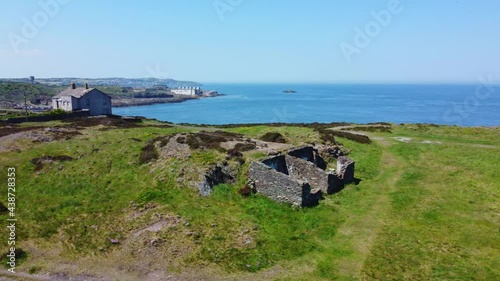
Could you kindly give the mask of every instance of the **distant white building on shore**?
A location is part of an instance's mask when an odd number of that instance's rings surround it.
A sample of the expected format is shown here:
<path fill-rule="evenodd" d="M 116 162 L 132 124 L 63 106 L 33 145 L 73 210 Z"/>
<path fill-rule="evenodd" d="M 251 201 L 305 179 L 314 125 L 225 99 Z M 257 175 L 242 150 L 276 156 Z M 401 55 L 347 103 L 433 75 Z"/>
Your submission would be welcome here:
<path fill-rule="evenodd" d="M 94 88 L 89 88 L 86 82 L 85 87 L 79 88 L 76 87 L 75 83 L 71 83 L 70 88 L 58 94 L 52 98 L 52 105 L 53 109 L 62 109 L 69 112 L 81 110 L 89 110 L 91 115 L 112 115 L 111 97 L 99 90 Z"/>
<path fill-rule="evenodd" d="M 178 95 L 183 95 L 192 96 L 201 95 L 201 91 L 200 87 L 178 87 L 180 88 L 171 89 L 171 92 Z"/>

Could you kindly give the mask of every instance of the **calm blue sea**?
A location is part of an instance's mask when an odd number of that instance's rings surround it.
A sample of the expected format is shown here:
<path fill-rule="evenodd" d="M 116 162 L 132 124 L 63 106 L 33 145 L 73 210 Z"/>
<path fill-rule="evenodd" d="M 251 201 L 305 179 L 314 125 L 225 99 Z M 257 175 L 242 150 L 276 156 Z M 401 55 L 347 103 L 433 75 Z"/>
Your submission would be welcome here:
<path fill-rule="evenodd" d="M 176 123 L 214 124 L 242 123 L 297 122 L 334 122 L 341 121 L 363 123 L 382 121 L 396 123 L 428 123 L 473 126 L 500 126 L 500 85 L 485 86 L 479 84 L 435 84 L 431 85 L 415 84 L 217 84 L 205 84 L 203 88 L 218 91 L 226 96 L 189 101 L 181 103 L 161 104 L 120 108 L 113 108 L 113 114 L 129 116 L 143 116 Z M 287 88 L 298 92 L 291 94 L 283 93 Z"/>

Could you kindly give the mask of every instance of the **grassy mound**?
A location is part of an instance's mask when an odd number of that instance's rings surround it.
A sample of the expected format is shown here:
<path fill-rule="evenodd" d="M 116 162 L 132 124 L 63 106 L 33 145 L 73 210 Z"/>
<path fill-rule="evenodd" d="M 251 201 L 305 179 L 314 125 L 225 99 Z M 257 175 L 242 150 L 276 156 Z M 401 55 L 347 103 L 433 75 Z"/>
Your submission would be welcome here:
<path fill-rule="evenodd" d="M 271 279 L 292 280 L 495 280 L 500 272 L 497 264 L 498 222 L 496 214 L 499 204 L 496 193 L 500 188 L 500 180 L 497 170 L 500 130 L 496 128 L 467 128 L 425 125 L 395 125 L 391 133 L 378 130 L 368 133 L 373 143 L 360 143 L 345 135 L 330 135 L 327 125 L 232 126 L 215 133 L 207 127 L 204 132 L 195 127 L 176 126 L 145 120 L 132 126 L 109 125 L 113 130 L 103 130 L 103 123 L 81 127 L 73 138 L 34 143 L 26 139 L 6 140 L 3 147 L 16 149 L 0 151 L 0 165 L 3 171 L 8 167 L 16 167 L 18 207 L 15 214 L 22 224 L 17 233 L 26 257 L 16 270 L 21 272 L 56 273 L 71 275 L 86 274 L 103 277 L 112 272 L 116 278 L 132 276 L 137 279 L 168 268 L 170 274 L 196 272 L 196 279 L 219 278 L 261 280 Z M 325 129 L 330 139 L 344 143 L 356 163 L 356 177 L 361 179 L 359 185 L 349 185 L 340 193 L 327 197 L 318 207 L 299 209 L 277 203 L 253 191 L 246 183 L 246 174 L 249 163 L 264 156 L 262 152 L 250 151 L 234 156 L 242 159 L 234 184 L 216 186 L 210 197 L 199 196 L 195 180 L 209 166 L 226 159 L 227 152 L 220 150 L 220 143 L 229 140 L 241 142 L 240 151 L 247 149 L 244 139 L 262 136 L 268 133 L 278 133 L 291 144 L 323 143 L 323 136 L 317 128 Z M 154 151 L 176 134 L 183 134 L 191 149 L 189 158 L 163 158 Z M 64 121 L 44 124 L 23 124 L 18 128 L 67 126 Z M 58 163 L 37 171 L 39 162 Z M 9 236 L 8 229 L 0 228 L 0 235 Z M 0 173 L 0 182 L 7 182 L 6 173 Z M 409 138 L 409 142 L 401 142 L 393 137 Z M 0 212 L 0 219 L 6 220 L 8 214 Z"/>
<path fill-rule="evenodd" d="M 286 143 L 286 140 L 280 133 L 276 132 L 268 132 L 260 137 L 259 139 L 263 141 L 270 142 L 282 143 Z"/>

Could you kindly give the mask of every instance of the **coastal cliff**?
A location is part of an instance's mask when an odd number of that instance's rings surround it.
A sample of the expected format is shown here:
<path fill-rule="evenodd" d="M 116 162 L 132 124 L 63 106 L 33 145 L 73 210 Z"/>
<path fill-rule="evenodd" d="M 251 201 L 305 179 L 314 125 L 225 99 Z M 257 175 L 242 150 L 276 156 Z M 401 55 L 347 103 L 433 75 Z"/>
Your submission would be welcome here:
<path fill-rule="evenodd" d="M 28 78 L 24 79 L 0 79 L 0 108 L 11 110 L 18 110 L 24 108 L 25 97 L 29 110 L 36 111 L 40 111 L 49 110 L 52 104 L 52 97 L 68 88 L 71 83 L 75 83 L 77 87 L 88 84 L 111 96 L 113 106 L 119 107 L 123 106 L 146 105 L 160 103 L 182 102 L 187 100 L 200 98 L 221 96 L 217 91 L 207 90 L 202 90 L 194 95 L 179 95 L 174 93 L 173 90 L 184 87 L 198 87 L 202 85 L 196 82 L 184 81 L 179 81 L 171 79 L 159 79 L 145 78 L 141 79 L 113 78 L 94 79 L 72 78 L 54 78 L 46 79 L 42 78 L 36 79 L 31 83 Z"/>
<path fill-rule="evenodd" d="M 0 82 L 0 119 L 19 118 L 17 117 L 25 116 L 23 100 L 23 94 L 31 91 L 35 94 L 28 96 L 26 103 L 29 114 L 46 114 L 53 108 L 52 97 L 57 93 L 59 88 L 40 85 L 33 85 L 10 83 L 4 83 Z M 221 96 L 223 95 L 214 90 L 203 90 L 199 89 L 192 95 L 175 93 L 175 89 L 172 90 L 167 87 L 145 88 L 137 88 L 113 86 L 111 87 L 101 87 L 102 91 L 112 97 L 111 104 L 114 107 L 121 107 L 138 106 L 168 103 L 178 103 L 190 100 Z M 1 95 L 4 93 L 12 93 L 8 94 Z"/>
<path fill-rule="evenodd" d="M 221 96 L 224 94 L 221 94 L 216 91 L 205 91 L 199 96 L 174 95 L 167 97 L 142 98 L 116 98 L 112 99 L 112 103 L 113 107 L 119 107 L 136 106 L 157 104 L 164 103 L 177 103 L 197 99 L 213 97 Z"/>

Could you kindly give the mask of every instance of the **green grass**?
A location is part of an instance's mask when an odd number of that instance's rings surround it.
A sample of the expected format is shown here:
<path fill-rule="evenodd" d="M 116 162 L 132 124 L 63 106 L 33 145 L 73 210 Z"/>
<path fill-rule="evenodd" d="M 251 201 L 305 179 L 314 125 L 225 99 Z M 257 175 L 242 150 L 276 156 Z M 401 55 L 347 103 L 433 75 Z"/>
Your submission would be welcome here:
<path fill-rule="evenodd" d="M 198 263 L 208 261 L 218 264 L 228 270 L 234 270 L 253 271 L 270 266 L 278 261 L 291 259 L 317 249 L 321 241 L 309 237 L 327 237 L 333 233 L 338 222 L 334 217 L 334 211 L 320 208 L 312 209 L 293 209 L 288 206 L 279 204 L 259 195 L 244 198 L 237 194 L 238 186 L 220 185 L 214 189 L 214 193 L 208 198 L 199 198 L 188 191 L 175 192 L 167 191 L 155 200 L 170 207 L 171 211 L 176 211 L 192 225 L 192 230 L 199 234 L 198 242 L 202 245 L 185 260 L 190 263 Z"/>
<path fill-rule="evenodd" d="M 499 252 L 498 219 L 495 214 L 498 209 L 498 190 L 500 190 L 500 178 L 497 172 L 499 159 L 498 149 L 482 148 L 451 144 L 433 145 L 414 143 L 399 143 L 391 147 L 391 152 L 408 164 L 397 184 L 397 189 L 390 193 L 392 205 L 392 211 L 387 219 L 387 226 L 378 237 L 374 248 L 363 269 L 365 278 L 370 279 L 397 280 L 405 279 L 418 280 L 494 280 L 499 278 Z M 497 134 L 499 130 L 470 128 L 463 128 L 460 133 L 457 128 L 444 127 L 436 136 L 451 134 L 445 138 L 436 138 L 441 141 L 449 141 L 456 142 L 463 139 L 463 143 L 499 144 L 498 139 L 488 139 L 491 135 Z M 413 133 L 408 136 L 428 138 L 417 133 Z M 433 132 L 440 129 L 432 127 Z"/>
<path fill-rule="evenodd" d="M 0 84 L 0 103 L 8 103 L 12 101 L 19 103 L 23 103 L 25 94 L 28 101 L 34 104 L 38 104 L 41 99 L 50 101 L 51 96 L 52 96 L 63 90 L 65 87 L 54 86 L 50 86 L 39 84 L 35 84 L 20 82 L 6 82 L 2 81 Z"/>
<path fill-rule="evenodd" d="M 210 196 L 202 198 L 194 187 L 199 176 L 210 165 L 224 160 L 225 153 L 210 149 L 195 150 L 185 159 L 160 159 L 147 164 L 140 164 L 141 150 L 152 138 L 182 132 L 192 132 L 199 129 L 187 127 L 158 128 L 154 127 L 102 130 L 97 127 L 89 127 L 73 139 L 46 143 L 17 142 L 22 152 L 0 152 L 1 169 L 14 165 L 18 170 L 17 215 L 22 226 L 18 230 L 18 241 L 28 257 L 18 266 L 20 271 L 42 273 L 61 269 L 60 264 L 71 263 L 95 273 L 100 267 L 129 270 L 149 270 L 166 267 L 175 272 L 183 272 L 190 269 L 235 279 L 245 276 L 255 280 L 494 280 L 499 278 L 498 192 L 500 188 L 499 163 L 499 129 L 485 128 L 465 128 L 406 125 L 393 127 L 393 133 L 374 132 L 368 133 L 384 139 L 370 144 L 362 144 L 338 138 L 351 151 L 350 157 L 356 160 L 356 177 L 362 181 L 357 185 L 349 185 L 340 193 L 326 197 L 317 207 L 299 209 L 278 203 L 258 194 L 243 198 L 237 191 L 245 184 L 247 168 L 251 160 L 265 156 L 262 152 L 245 152 L 246 163 L 238 169 L 238 177 L 234 185 L 218 185 Z M 280 132 L 290 143 L 298 145 L 308 142 L 319 143 L 319 134 L 311 128 L 251 126 L 226 129 L 250 137 L 258 137 L 268 132 Z M 47 164 L 38 172 L 30 160 L 36 157 L 69 155 L 76 160 Z M 158 215 L 177 222 L 156 233 L 133 236 L 158 220 Z M 404 143 L 393 140 L 393 136 L 407 136 L 419 141 Z M 162 241 L 153 251 L 148 242 L 153 239 Z M 419 140 L 438 140 L 442 144 L 422 144 Z M 111 244 L 110 239 L 119 239 L 120 245 Z M 2 172 L 0 182 L 6 182 L 6 174 Z M 3 227 L 0 231 L 4 238 L 8 231 Z M 269 268 L 271 275 L 261 275 Z M 183 172 L 183 181 L 177 180 Z M 61 125 L 56 122 L 42 124 Z"/>
<path fill-rule="evenodd" d="M 241 127 L 226 129 L 226 131 L 243 134 L 248 137 L 255 138 L 259 138 L 267 133 L 275 132 L 279 133 L 284 136 L 288 143 L 297 144 L 302 144 L 309 143 L 318 142 L 318 134 L 311 128 L 298 127 L 288 126 L 279 127 L 257 126 L 253 126 L 247 127 L 243 126 Z"/>
<path fill-rule="evenodd" d="M 500 136 L 499 128 L 477 127 L 440 126 L 420 125 L 414 125 L 408 124 L 403 126 L 397 126 L 393 132 L 393 136 L 400 136 L 413 137 L 419 140 L 433 140 L 467 144 L 492 144 L 490 145 L 498 144 L 498 140 Z"/>

